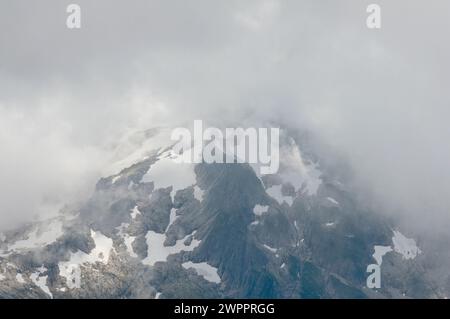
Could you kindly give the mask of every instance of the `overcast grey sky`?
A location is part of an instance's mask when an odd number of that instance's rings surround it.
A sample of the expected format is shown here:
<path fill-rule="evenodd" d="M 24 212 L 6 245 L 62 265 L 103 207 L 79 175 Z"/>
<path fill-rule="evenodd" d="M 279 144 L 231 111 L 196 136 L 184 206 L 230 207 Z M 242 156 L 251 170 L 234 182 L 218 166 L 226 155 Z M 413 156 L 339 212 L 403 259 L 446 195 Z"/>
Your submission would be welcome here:
<path fill-rule="evenodd" d="M 0 161 L 0 223 L 4 225 L 14 216 L 29 216 L 45 204 L 67 201 L 87 194 L 109 159 L 113 142 L 130 129 L 146 128 L 188 119 L 220 119 L 237 122 L 250 115 L 263 120 L 272 119 L 309 129 L 348 156 L 361 187 L 369 190 L 386 210 L 425 226 L 450 225 L 450 127 L 449 60 L 450 2 L 446 0 L 388 0 L 216 1 L 122 1 L 0 0 L 0 143 L 2 150 Z M 379 3 L 382 9 L 382 29 L 370 31 L 365 25 L 368 3 Z M 66 5 L 77 2 L 81 7 L 82 28 L 77 30 L 66 29 Z"/>

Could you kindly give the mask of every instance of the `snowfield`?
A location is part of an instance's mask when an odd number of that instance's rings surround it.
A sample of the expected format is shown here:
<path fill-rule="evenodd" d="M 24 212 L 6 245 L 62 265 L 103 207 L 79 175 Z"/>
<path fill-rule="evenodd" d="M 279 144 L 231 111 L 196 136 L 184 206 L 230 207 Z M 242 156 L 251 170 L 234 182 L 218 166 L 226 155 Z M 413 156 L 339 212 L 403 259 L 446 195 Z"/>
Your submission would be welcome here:
<path fill-rule="evenodd" d="M 81 271 L 80 266 L 84 264 L 92 264 L 98 262 L 105 264 L 108 262 L 111 250 L 113 250 L 113 241 L 99 232 L 91 231 L 91 237 L 94 241 L 96 247 L 88 254 L 78 250 L 76 253 L 71 253 L 70 260 L 58 263 L 60 276 L 66 278 L 67 286 L 72 289 L 81 287 Z"/>
<path fill-rule="evenodd" d="M 221 283 L 221 279 L 219 275 L 218 274 L 218 269 L 212 266 L 205 262 L 198 263 L 194 263 L 190 261 L 182 264 L 183 268 L 189 269 L 191 268 L 195 270 L 197 274 L 201 276 L 206 280 L 210 282 L 217 283 L 217 284 Z"/>

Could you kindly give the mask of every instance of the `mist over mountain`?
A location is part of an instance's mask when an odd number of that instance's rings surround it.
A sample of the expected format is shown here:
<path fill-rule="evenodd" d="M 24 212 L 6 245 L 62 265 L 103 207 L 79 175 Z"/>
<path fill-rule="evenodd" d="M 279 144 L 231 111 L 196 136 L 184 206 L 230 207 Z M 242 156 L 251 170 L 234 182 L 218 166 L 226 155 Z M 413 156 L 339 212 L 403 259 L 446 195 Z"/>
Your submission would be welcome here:
<path fill-rule="evenodd" d="M 447 297 L 449 276 L 441 262 L 449 256 L 447 251 L 412 233 L 416 239 L 404 234 L 400 225 L 360 204 L 336 166 L 329 166 L 308 148 L 309 140 L 304 134 L 283 130 L 280 146 L 280 170 L 277 174 L 260 175 L 258 167 L 247 164 L 180 164 L 173 160 L 173 144 L 169 140 L 170 129 L 152 129 L 131 138 L 141 145 L 116 164 L 117 173 L 99 180 L 90 198 L 79 205 L 68 206 L 55 217 L 1 233 L 0 244 L 0 297 L 5 298 L 442 298 Z M 366 285 L 368 265 L 379 265 L 383 284 L 376 290 Z"/>
<path fill-rule="evenodd" d="M 0 224 L 1 262 L 6 280 L 0 282 L 2 296 L 19 296 L 32 286 L 31 296 L 50 296 L 49 291 L 35 288 L 43 276 L 52 297 L 102 296 L 104 287 L 71 288 L 73 272 L 60 264 L 76 259 L 82 284 L 84 275 L 94 276 L 92 269 L 83 270 L 84 265 L 97 266 L 122 278 L 114 296 L 177 296 L 178 285 L 161 282 L 163 274 L 179 272 L 191 279 L 204 272 L 209 279 L 198 288 L 188 279 L 182 292 L 196 296 L 243 296 L 305 297 L 373 296 L 371 291 L 360 291 L 366 277 L 365 267 L 374 260 L 374 246 L 390 247 L 382 266 L 389 284 L 380 296 L 444 297 L 449 289 L 446 275 L 450 196 L 450 154 L 449 101 L 449 57 L 450 2 L 441 0 L 428 4 L 421 0 L 378 1 L 382 10 L 382 28 L 374 31 L 366 27 L 367 5 L 373 1 L 206 1 L 154 1 L 80 0 L 82 29 L 68 30 L 65 25 L 67 4 L 56 0 L 29 1 L 7 0 L 0 2 Z M 168 172 L 159 189 L 153 180 L 141 182 L 140 177 L 157 159 L 158 147 L 148 148 L 155 130 L 190 125 L 196 119 L 217 127 L 279 127 L 298 144 L 301 154 L 321 172 L 320 187 L 303 199 L 298 184 L 304 177 L 283 182 L 277 177 L 259 182 L 258 176 L 245 165 L 195 168 L 195 181 L 171 195 L 175 182 Z M 228 264 L 225 255 L 216 254 L 223 229 L 217 225 L 236 225 L 236 241 L 229 244 L 239 252 L 244 246 L 252 252 L 248 259 L 236 254 Z M 146 239 L 168 246 L 174 261 L 154 269 L 146 247 Z M 152 281 L 132 292 L 125 289 L 140 279 L 120 277 L 131 269 Z M 236 272 L 234 264 L 265 264 L 265 270 L 249 268 L 248 273 Z M 399 246 L 395 249 L 394 237 L 417 253 L 416 247 L 422 251 L 413 260 Z M 202 202 L 193 195 L 212 187 L 215 181 L 224 189 L 211 189 Z M 304 271 L 316 281 L 287 283 Z M 128 215 L 135 207 L 143 214 L 136 220 Z M 249 189 L 237 194 L 232 186 L 243 184 Z M 302 248 L 289 248 L 300 239 L 307 241 Z M 40 223 L 50 220 L 51 230 L 41 229 Z M 283 164 L 298 157 L 284 153 Z M 358 239 L 357 244 L 343 240 L 351 235 Z M 335 247 L 337 261 L 325 259 L 332 254 Z M 266 247 L 280 250 L 278 258 Z M 314 218 L 306 214 L 309 208 L 317 213 Z M 417 280 L 419 287 L 402 283 Z M 137 189 L 127 189 L 132 180 Z M 298 170 L 296 161 L 288 168 Z M 218 290 L 216 274 L 222 280 Z M 23 283 L 15 276 L 23 273 Z M 179 254 L 179 247 L 190 249 Z"/>

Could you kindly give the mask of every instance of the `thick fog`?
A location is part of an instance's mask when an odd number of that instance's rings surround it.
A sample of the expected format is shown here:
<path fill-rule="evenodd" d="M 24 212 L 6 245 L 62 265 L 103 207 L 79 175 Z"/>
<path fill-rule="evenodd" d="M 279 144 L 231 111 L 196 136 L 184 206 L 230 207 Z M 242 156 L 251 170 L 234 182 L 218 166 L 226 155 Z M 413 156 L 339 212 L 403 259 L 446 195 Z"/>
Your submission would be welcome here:
<path fill-rule="evenodd" d="M 446 0 L 346 1 L 326 0 L 279 1 L 273 0 L 243 1 L 123 1 L 101 0 L 48 1 L 0 0 L 0 9 L 0 227 L 57 209 L 58 205 L 87 196 L 114 156 L 112 151 L 117 141 L 131 130 L 137 130 L 194 119 L 212 120 L 239 124 L 245 119 L 272 120 L 311 131 L 347 158 L 355 174 L 355 183 L 374 207 L 428 230 L 450 226 L 450 129 L 448 123 L 450 112 L 450 41 L 450 3 Z M 368 29 L 366 6 L 374 2 L 381 6 L 381 29 Z M 73 2 L 81 6 L 81 29 L 68 29 L 66 7 Z"/>

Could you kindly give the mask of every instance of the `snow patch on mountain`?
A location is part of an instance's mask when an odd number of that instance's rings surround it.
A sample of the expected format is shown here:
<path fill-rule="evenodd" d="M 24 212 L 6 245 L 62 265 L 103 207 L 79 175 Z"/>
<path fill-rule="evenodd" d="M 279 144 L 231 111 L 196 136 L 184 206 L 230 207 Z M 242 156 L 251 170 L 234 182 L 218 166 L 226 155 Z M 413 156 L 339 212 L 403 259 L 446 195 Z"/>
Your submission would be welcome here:
<path fill-rule="evenodd" d="M 275 253 L 279 250 L 278 249 L 271 247 L 268 245 L 264 244 L 263 246 L 267 249 L 273 253 Z"/>
<path fill-rule="evenodd" d="M 185 269 L 189 269 L 191 268 L 195 270 L 198 275 L 203 277 L 207 281 L 219 284 L 221 282 L 221 278 L 218 274 L 218 269 L 212 266 L 205 262 L 198 263 L 194 263 L 190 261 L 182 264 L 182 265 Z"/>
<path fill-rule="evenodd" d="M 155 190 L 163 188 L 172 187 L 171 196 L 173 201 L 175 195 L 178 190 L 181 190 L 196 184 L 196 176 L 194 170 L 195 164 L 187 163 L 177 163 L 174 159 L 172 152 L 168 151 L 160 155 L 157 162 L 152 165 L 142 179 L 141 182 L 153 182 Z"/>
<path fill-rule="evenodd" d="M 402 255 L 403 259 L 414 259 L 417 255 L 421 253 L 421 251 L 417 246 L 415 240 L 406 237 L 398 231 L 394 231 L 394 237 L 393 235 L 392 240 L 394 247 L 394 251 Z"/>
<path fill-rule="evenodd" d="M 335 200 L 335 199 L 331 197 L 327 197 L 326 200 L 332 204 L 336 206 L 339 206 L 339 202 Z"/>
<path fill-rule="evenodd" d="M 169 221 L 169 223 L 166 229 L 166 233 L 168 231 L 170 227 L 175 221 L 179 216 L 177 216 L 176 211 L 177 213 L 177 209 L 176 208 L 172 208 L 170 212 Z"/>
<path fill-rule="evenodd" d="M 48 276 L 47 275 L 43 276 L 40 275 L 48 270 L 44 267 L 40 267 L 37 272 L 32 273 L 30 276 L 31 281 L 43 291 L 53 299 L 53 295 L 47 285 L 47 280 Z"/>
<path fill-rule="evenodd" d="M 69 260 L 58 264 L 60 276 L 66 278 L 67 286 L 72 289 L 81 287 L 81 271 L 80 266 L 84 264 L 92 264 L 98 262 L 105 264 L 108 262 L 111 250 L 113 250 L 113 243 L 112 239 L 105 236 L 99 232 L 91 231 L 91 238 L 94 240 L 95 246 L 88 255 L 80 250 L 73 254 L 72 252 Z"/>
<path fill-rule="evenodd" d="M 142 214 L 141 213 L 138 208 L 138 206 L 135 206 L 132 211 L 131 214 L 132 219 L 135 219 L 137 216 L 138 215 Z"/>
<path fill-rule="evenodd" d="M 115 184 L 117 181 L 118 180 L 123 176 L 120 175 L 118 175 L 114 177 L 113 178 L 111 181 L 112 184 Z"/>
<path fill-rule="evenodd" d="M 257 216 L 261 216 L 268 211 L 269 206 L 255 205 L 254 210 L 253 208 L 253 213 Z"/>
<path fill-rule="evenodd" d="M 193 238 L 191 242 L 186 246 L 185 242 L 190 236 L 194 236 L 195 232 L 179 240 L 177 240 L 174 246 L 164 246 L 164 241 L 165 243 L 167 237 L 165 233 L 161 234 L 153 231 L 148 231 L 146 235 L 146 242 L 148 247 L 147 256 L 141 263 L 152 266 L 157 262 L 166 262 L 168 257 L 173 254 L 177 254 L 183 251 L 192 251 L 202 242 Z"/>

